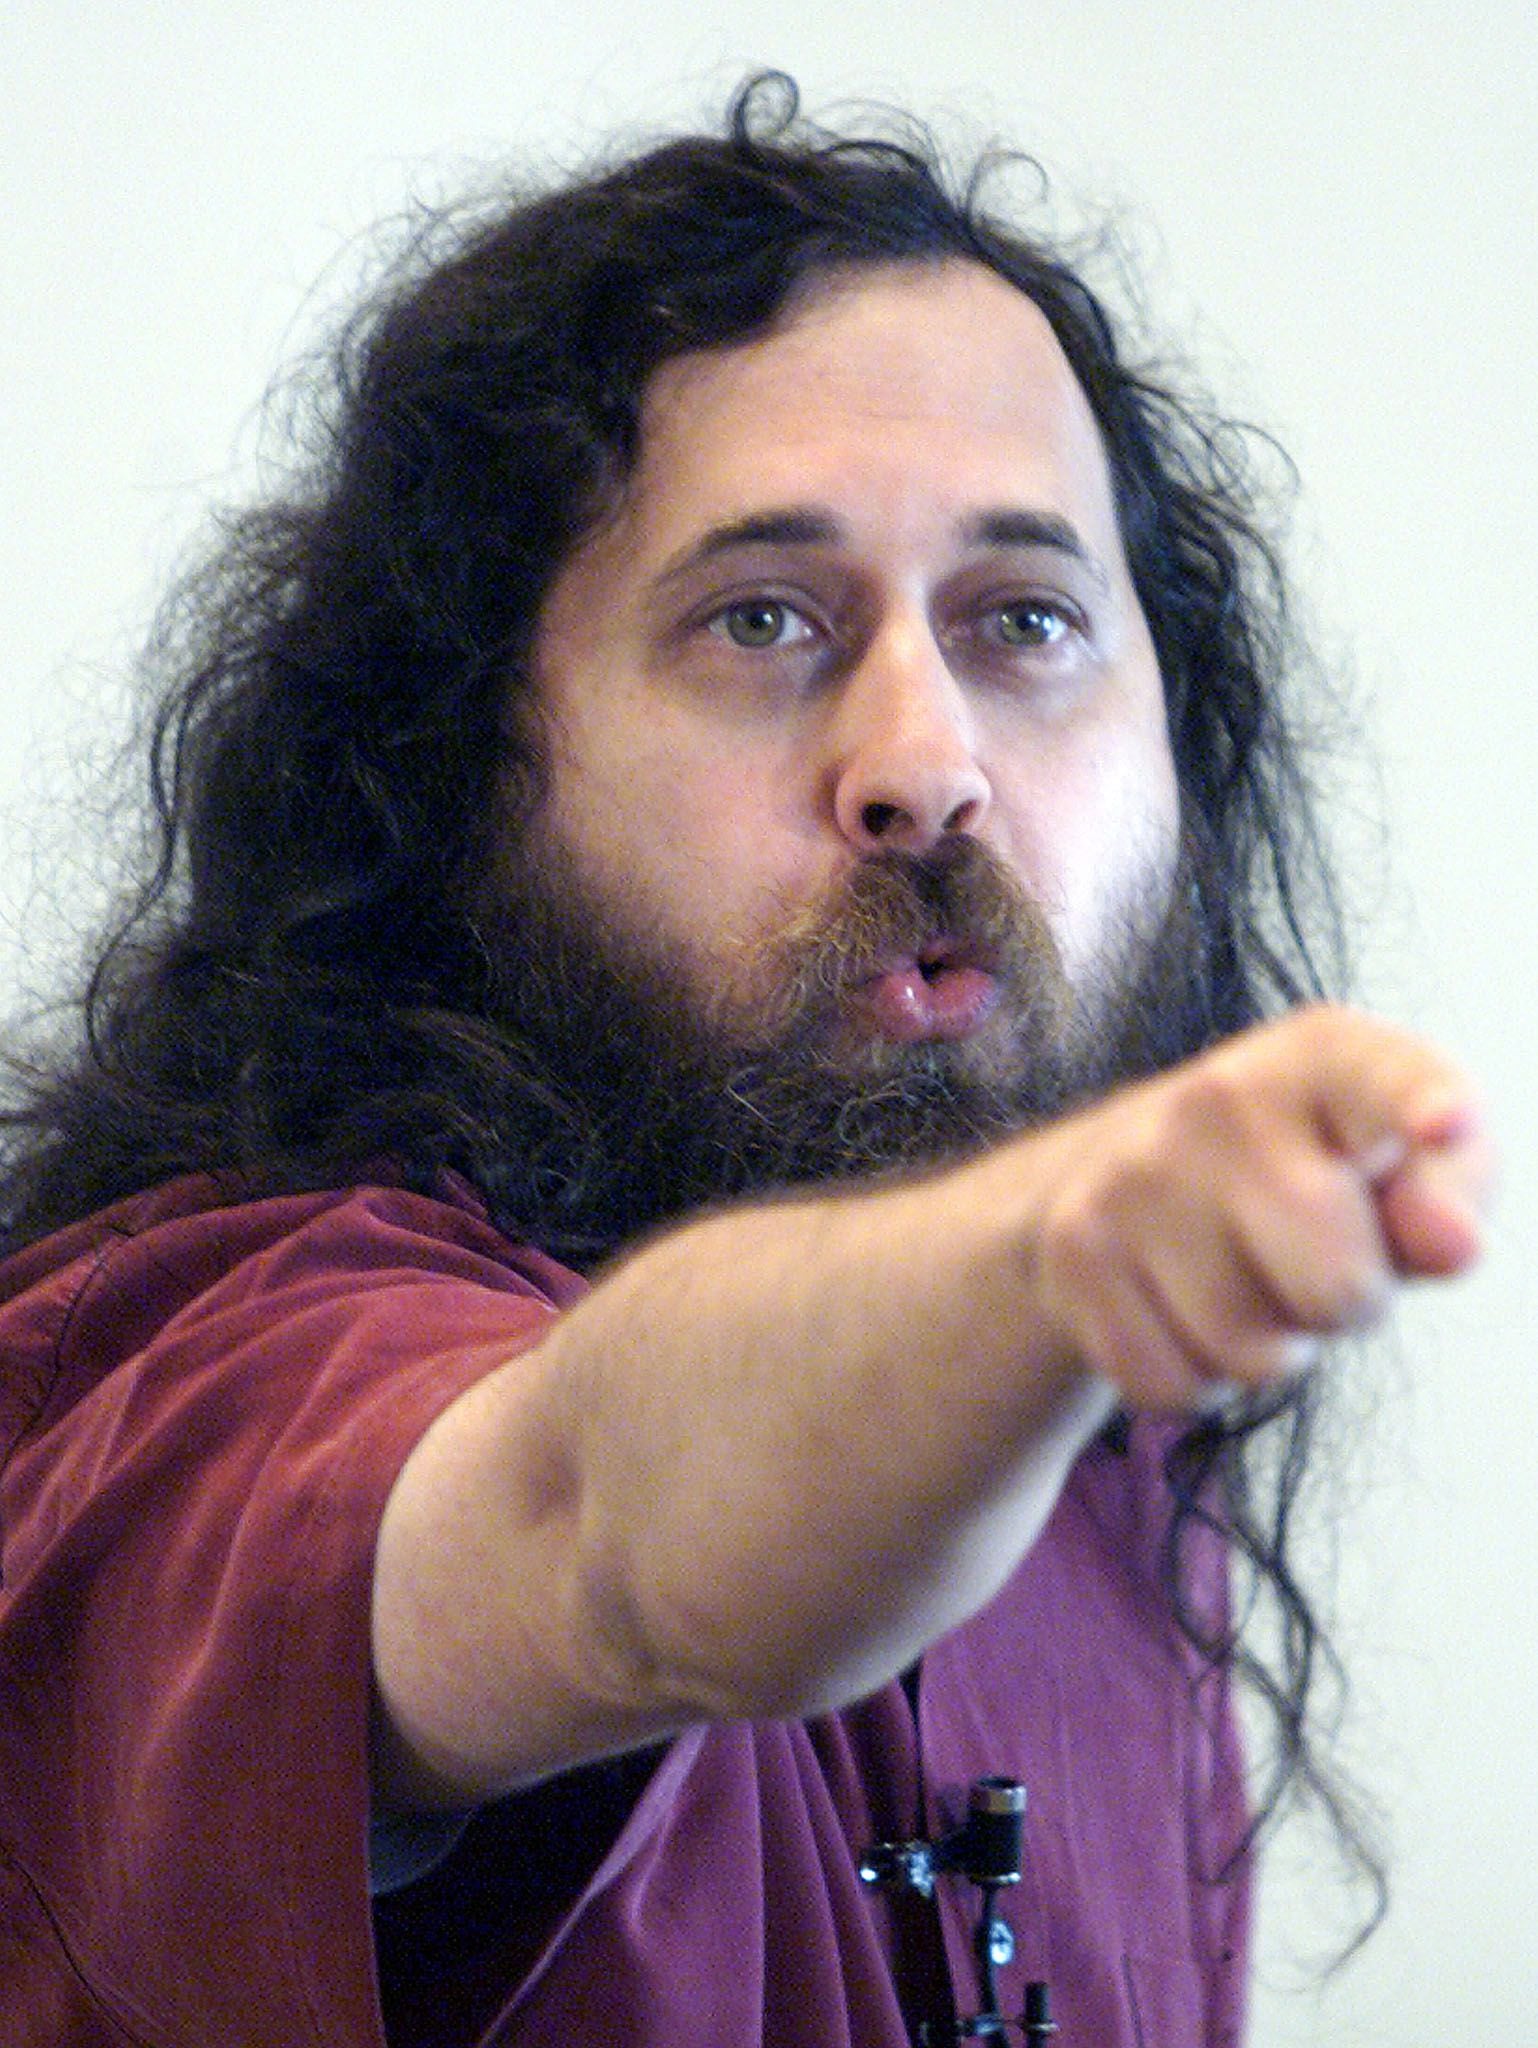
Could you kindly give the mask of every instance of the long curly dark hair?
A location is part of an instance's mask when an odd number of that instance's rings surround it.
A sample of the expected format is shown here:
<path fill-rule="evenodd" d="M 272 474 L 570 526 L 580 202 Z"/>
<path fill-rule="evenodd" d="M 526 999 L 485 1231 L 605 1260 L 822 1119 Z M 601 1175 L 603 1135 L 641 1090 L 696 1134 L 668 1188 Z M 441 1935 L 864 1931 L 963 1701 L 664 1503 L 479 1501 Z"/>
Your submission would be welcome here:
<path fill-rule="evenodd" d="M 765 334 L 808 280 L 854 266 L 964 259 L 986 265 L 1032 299 L 1050 323 L 1091 404 L 1107 451 L 1127 554 L 1160 661 L 1210 985 L 1212 1038 L 1328 989 L 1340 970 L 1339 930 L 1286 686 L 1297 665 L 1284 581 L 1248 478 L 1250 438 L 1182 399 L 1165 377 L 1130 363 L 1105 306 L 1055 244 L 994 217 L 995 157 L 958 183 L 916 126 L 850 138 L 803 120 L 790 82 L 771 74 L 742 89 L 721 137 L 676 140 L 461 225 L 436 218 L 338 345 L 329 401 L 287 496 L 231 521 L 213 561 L 185 583 L 161 623 L 152 764 L 154 853 L 141 889 L 96 956 L 71 1049 L 19 1069 L 1 1120 L 0 1249 L 17 1246 L 132 1191 L 196 1168 L 231 1172 L 261 1190 L 325 1184 L 388 1156 L 421 1186 L 449 1165 L 497 1197 L 526 1128 L 549 1122 L 549 1086 L 498 1026 L 474 909 L 505 830 L 539 800 L 542 768 L 529 701 L 532 639 L 544 594 L 571 549 L 615 503 L 637 457 L 642 400 L 657 367 L 683 351 L 731 347 Z M 1170 1564 L 1183 1624 L 1213 1661 L 1230 1659 L 1260 1687 L 1278 1732 L 1264 1812 L 1290 1787 L 1316 1796 L 1381 1897 L 1379 1870 L 1310 1740 L 1309 1704 L 1326 1640 L 1289 1564 L 1289 1522 L 1311 1435 L 1314 1395 L 1305 1382 L 1235 1420 L 1193 1429 L 1169 1463 L 1178 1508 Z M 1219 1525 L 1281 1617 L 1268 1655 L 1180 1600 L 1183 1548 L 1202 1523 Z M 499 1211 L 527 1219 L 527 1189 Z"/>

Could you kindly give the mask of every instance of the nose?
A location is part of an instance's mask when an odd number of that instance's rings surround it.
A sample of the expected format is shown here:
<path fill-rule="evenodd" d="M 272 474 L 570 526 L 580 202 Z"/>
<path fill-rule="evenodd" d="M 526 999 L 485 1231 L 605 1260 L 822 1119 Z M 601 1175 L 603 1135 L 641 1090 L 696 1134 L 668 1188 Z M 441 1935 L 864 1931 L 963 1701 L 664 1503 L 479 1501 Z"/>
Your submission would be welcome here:
<path fill-rule="evenodd" d="M 977 758 L 973 714 L 966 693 L 949 668 L 926 622 L 893 629 L 873 642 L 846 683 L 840 704 L 834 814 L 840 836 L 861 855 L 883 851 L 926 852 L 948 835 L 976 830 L 989 806 L 991 786 Z"/>

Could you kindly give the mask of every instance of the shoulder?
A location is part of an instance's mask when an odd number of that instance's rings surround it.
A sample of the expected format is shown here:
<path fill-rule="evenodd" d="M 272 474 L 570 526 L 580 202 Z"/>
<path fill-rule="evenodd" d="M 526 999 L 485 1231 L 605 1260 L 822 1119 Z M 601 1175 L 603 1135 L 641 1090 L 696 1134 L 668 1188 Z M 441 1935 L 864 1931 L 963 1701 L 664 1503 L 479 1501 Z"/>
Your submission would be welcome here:
<path fill-rule="evenodd" d="M 535 1253 L 504 1240 L 466 1192 L 450 1188 L 440 1200 L 383 1184 L 232 1203 L 207 1181 L 156 1190 L 22 1255 L 29 1270 L 0 1302 L 0 1558 L 8 1593 L 37 1573 L 99 1571 L 107 1552 L 121 1560 L 177 1520 L 212 1554 L 243 1526 L 290 1544 L 316 1516 L 351 1527 L 353 1544 L 366 1547 L 400 1464 L 440 1411 L 478 1378 L 536 1343 L 581 1284 Z"/>
<path fill-rule="evenodd" d="M 205 1175 L 137 1195 L 22 1251 L 0 1268 L 0 1456 L 22 1431 L 51 1422 L 118 1370 L 173 1342 L 185 1364 L 199 1330 L 227 1354 L 242 1333 L 274 1332 L 296 1319 L 340 1323 L 381 1297 L 409 1303 L 418 1325 L 474 1316 L 530 1321 L 566 1306 L 582 1291 L 582 1282 L 535 1249 L 502 1236 L 468 1186 L 448 1176 L 430 1197 L 380 1179 L 359 1185 L 249 1199 Z"/>

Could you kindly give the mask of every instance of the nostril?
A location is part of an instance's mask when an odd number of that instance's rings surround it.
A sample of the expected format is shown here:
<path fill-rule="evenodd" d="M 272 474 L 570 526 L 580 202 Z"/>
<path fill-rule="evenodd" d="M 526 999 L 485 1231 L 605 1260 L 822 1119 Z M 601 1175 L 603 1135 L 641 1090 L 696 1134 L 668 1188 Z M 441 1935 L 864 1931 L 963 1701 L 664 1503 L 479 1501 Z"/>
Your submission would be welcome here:
<path fill-rule="evenodd" d="M 862 807 L 861 818 L 863 828 L 871 838 L 883 837 L 903 815 L 899 807 L 888 803 L 872 802 Z"/>

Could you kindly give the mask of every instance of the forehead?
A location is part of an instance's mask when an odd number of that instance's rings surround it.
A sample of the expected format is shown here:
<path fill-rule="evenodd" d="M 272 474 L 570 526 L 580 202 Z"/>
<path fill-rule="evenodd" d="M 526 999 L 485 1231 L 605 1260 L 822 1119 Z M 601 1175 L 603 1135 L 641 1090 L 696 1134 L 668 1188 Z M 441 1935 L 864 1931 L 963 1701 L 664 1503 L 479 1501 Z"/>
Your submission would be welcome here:
<path fill-rule="evenodd" d="M 653 378 L 642 412 L 641 452 L 618 521 L 644 553 L 681 528 L 774 504 L 875 500 L 896 523 L 909 512 L 960 496 L 1036 505 L 1090 527 L 1101 548 L 1115 549 L 1115 519 L 1105 451 L 1089 404 L 1046 317 L 1029 298 L 983 265 L 954 260 L 836 274 L 816 285 L 769 335 L 742 346 L 675 357 Z"/>

